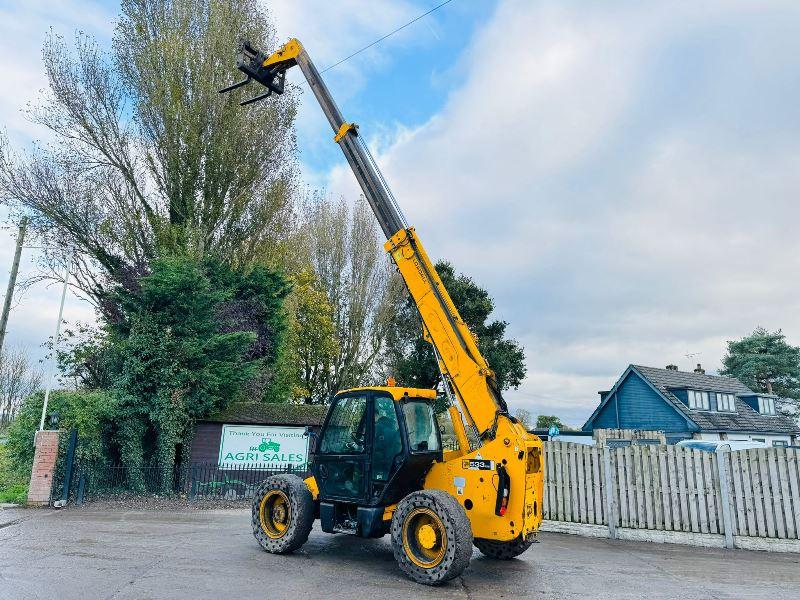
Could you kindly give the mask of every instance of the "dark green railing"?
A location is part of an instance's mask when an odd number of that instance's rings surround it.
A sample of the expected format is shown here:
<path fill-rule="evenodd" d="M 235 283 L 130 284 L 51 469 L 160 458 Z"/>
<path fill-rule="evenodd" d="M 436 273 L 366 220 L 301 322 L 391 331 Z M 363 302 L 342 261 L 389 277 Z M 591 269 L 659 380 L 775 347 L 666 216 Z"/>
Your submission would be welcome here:
<path fill-rule="evenodd" d="M 202 500 L 245 500 L 251 498 L 257 486 L 272 474 L 291 473 L 304 477 L 308 474 L 304 465 L 300 468 L 244 464 L 222 467 L 216 464 L 194 464 L 166 469 L 158 466 L 132 467 L 122 465 L 93 464 L 77 466 L 73 473 L 70 488 L 70 500 L 79 504 L 86 501 L 124 497 L 175 497 Z"/>

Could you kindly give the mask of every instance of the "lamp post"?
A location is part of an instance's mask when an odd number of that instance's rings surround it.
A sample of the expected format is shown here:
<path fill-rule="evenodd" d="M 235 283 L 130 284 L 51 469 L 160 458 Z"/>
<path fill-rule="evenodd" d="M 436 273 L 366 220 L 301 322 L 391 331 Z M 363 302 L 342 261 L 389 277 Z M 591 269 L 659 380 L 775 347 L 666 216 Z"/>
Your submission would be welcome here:
<path fill-rule="evenodd" d="M 70 270 L 72 263 L 72 258 L 70 258 L 67 264 L 64 274 L 64 282 L 61 296 L 56 329 L 53 347 L 53 355 L 51 359 L 47 377 L 44 399 L 39 428 L 40 431 L 44 429 L 45 419 L 54 375 L 55 367 L 57 363 L 57 354 L 60 337 L 63 311 L 68 285 Z"/>

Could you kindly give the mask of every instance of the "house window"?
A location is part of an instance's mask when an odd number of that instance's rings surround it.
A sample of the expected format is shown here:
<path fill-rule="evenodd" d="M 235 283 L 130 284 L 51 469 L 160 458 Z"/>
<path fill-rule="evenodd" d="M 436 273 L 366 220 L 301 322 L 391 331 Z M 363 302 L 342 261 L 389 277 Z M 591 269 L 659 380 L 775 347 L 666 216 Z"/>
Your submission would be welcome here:
<path fill-rule="evenodd" d="M 705 410 L 709 410 L 709 396 L 708 392 L 689 390 L 688 393 L 689 407 L 693 409 Z"/>
<path fill-rule="evenodd" d="M 733 394 L 723 394 L 717 393 L 717 407 L 718 411 L 729 412 L 736 412 L 735 402 L 735 398 Z"/>
<path fill-rule="evenodd" d="M 632 445 L 632 441 L 623 439 L 606 439 L 606 446 L 609 448 L 621 448 L 628 447 Z"/>
<path fill-rule="evenodd" d="M 759 397 L 758 399 L 759 413 L 766 415 L 776 415 L 775 403 L 773 398 Z"/>
<path fill-rule="evenodd" d="M 786 447 L 788 446 L 788 442 L 784 440 L 776 440 L 772 441 L 772 446 L 775 447 Z"/>
<path fill-rule="evenodd" d="M 649 445 L 657 446 L 661 443 L 659 439 L 653 438 L 642 438 L 637 440 L 637 445 L 641 446 L 646 445 L 651 446 Z"/>

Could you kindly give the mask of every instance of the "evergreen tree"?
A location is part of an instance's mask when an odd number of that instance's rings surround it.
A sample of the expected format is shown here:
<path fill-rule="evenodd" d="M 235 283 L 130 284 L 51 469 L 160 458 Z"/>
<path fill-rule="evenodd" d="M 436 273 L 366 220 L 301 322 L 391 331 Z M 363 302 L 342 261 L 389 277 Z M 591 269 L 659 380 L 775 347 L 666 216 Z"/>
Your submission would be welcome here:
<path fill-rule="evenodd" d="M 760 326 L 751 334 L 739 340 L 728 342 L 727 354 L 722 360 L 724 368 L 719 373 L 735 377 L 755 391 L 776 395 L 787 399 L 800 400 L 800 348 L 787 343 L 784 335 L 781 330 L 770 332 Z"/>
<path fill-rule="evenodd" d="M 105 349 L 113 355 L 111 371 L 112 390 L 116 403 L 113 419 L 116 426 L 115 443 L 126 466 L 135 467 L 150 462 L 161 467 L 165 473 L 162 484 L 171 484 L 168 475 L 175 461 L 177 445 L 187 442 L 195 421 L 243 396 L 265 400 L 288 400 L 291 382 L 284 380 L 279 364 L 285 351 L 286 321 L 282 307 L 289 288 L 283 277 L 261 266 L 246 273 L 232 270 L 218 262 L 200 263 L 190 258 L 154 260 L 151 274 L 140 279 L 140 289 L 133 291 L 120 286 L 113 297 L 119 319 L 108 327 Z M 132 472 L 132 487 L 142 489 L 135 468 Z"/>

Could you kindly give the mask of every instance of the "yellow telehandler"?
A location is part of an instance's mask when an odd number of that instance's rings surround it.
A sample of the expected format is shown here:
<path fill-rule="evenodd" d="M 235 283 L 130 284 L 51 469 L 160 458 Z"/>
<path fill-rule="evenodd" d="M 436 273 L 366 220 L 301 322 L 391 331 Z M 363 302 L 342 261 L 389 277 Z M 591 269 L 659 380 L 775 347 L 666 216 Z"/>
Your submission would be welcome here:
<path fill-rule="evenodd" d="M 321 531 L 375 538 L 390 534 L 394 554 L 402 571 L 419 584 L 437 585 L 459 576 L 469 563 L 473 544 L 486 556 L 505 560 L 519 555 L 533 543 L 542 518 L 543 462 L 542 442 L 509 413 L 492 371 L 451 300 L 413 227 L 409 227 L 355 124 L 344 119 L 307 52 L 296 38 L 268 56 L 242 41 L 237 54 L 237 67 L 247 78 L 220 91 L 224 93 L 254 81 L 266 87 L 266 91 L 240 104 L 248 104 L 284 91 L 286 70 L 298 65 L 332 127 L 334 135 L 387 239 L 385 246 L 405 282 L 422 318 L 424 338 L 433 345 L 450 405 L 448 412 L 457 441 L 457 449 L 444 450 L 434 410 L 435 390 L 396 386 L 364 387 L 340 391 L 333 399 L 318 437 L 308 479 L 292 475 L 272 475 L 257 489 L 252 506 L 253 534 L 265 551 L 278 554 L 290 553 L 306 543 L 314 521 L 319 518 Z"/>

